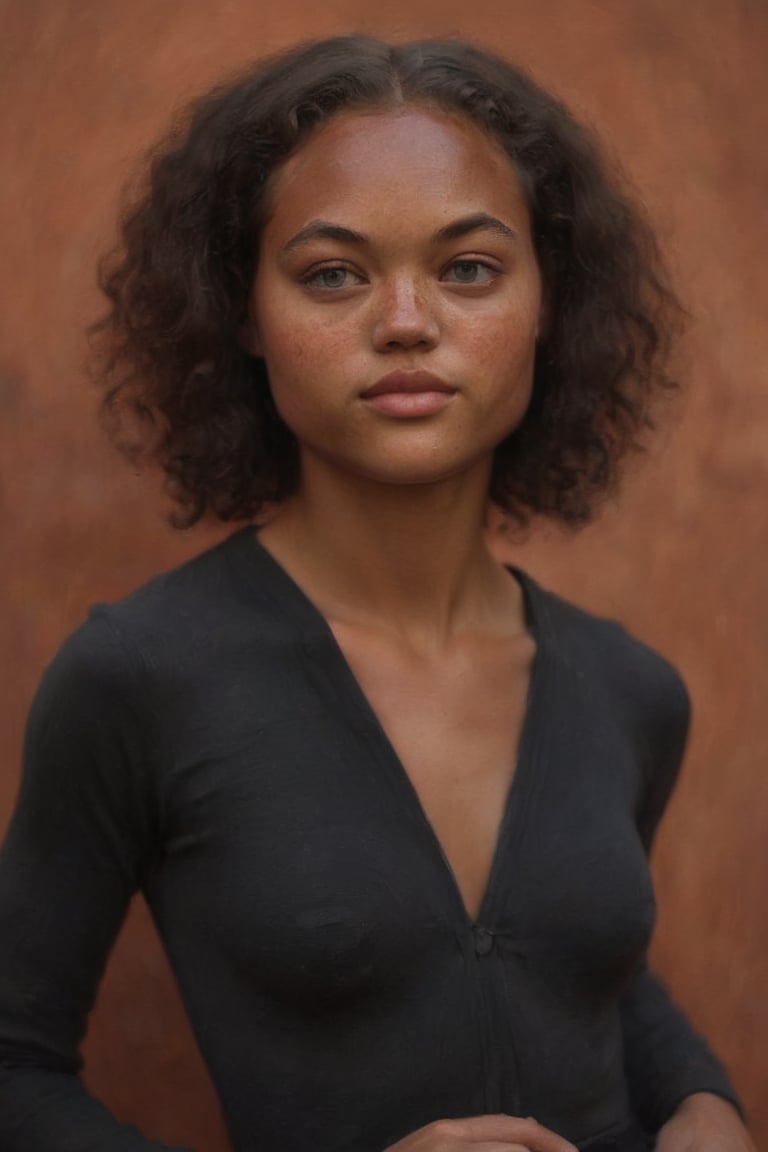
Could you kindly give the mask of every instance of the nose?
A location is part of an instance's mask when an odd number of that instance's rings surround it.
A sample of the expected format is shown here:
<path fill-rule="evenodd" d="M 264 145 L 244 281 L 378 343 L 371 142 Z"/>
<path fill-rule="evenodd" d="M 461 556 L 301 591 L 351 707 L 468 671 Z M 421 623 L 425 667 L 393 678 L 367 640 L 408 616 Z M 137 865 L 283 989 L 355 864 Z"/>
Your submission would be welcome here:
<path fill-rule="evenodd" d="M 422 348 L 427 351 L 439 342 L 440 331 L 435 302 L 431 300 L 427 291 L 412 277 L 400 277 L 396 280 L 382 286 L 381 294 L 377 300 L 373 328 L 373 346 L 378 353 L 405 348 Z"/>

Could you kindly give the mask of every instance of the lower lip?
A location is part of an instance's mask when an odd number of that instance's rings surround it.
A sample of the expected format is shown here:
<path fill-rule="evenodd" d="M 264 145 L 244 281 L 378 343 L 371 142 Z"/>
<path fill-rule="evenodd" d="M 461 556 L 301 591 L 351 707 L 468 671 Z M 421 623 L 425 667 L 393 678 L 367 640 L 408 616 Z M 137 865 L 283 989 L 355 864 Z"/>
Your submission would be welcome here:
<path fill-rule="evenodd" d="M 402 419 L 425 417 L 440 413 L 450 402 L 456 393 L 441 391 L 420 391 L 416 392 L 392 392 L 384 393 L 365 399 L 367 404 L 383 414 Z"/>

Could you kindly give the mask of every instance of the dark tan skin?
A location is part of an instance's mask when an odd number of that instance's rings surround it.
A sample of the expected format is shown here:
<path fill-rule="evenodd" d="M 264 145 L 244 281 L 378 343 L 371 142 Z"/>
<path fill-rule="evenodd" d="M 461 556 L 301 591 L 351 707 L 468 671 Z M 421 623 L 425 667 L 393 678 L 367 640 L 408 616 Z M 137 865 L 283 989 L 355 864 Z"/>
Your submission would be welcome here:
<path fill-rule="evenodd" d="M 487 549 L 485 531 L 492 450 L 520 422 L 530 398 L 536 341 L 546 318 L 528 211 L 517 177 L 499 146 L 463 119 L 424 108 L 406 107 L 382 113 L 342 113 L 309 138 L 272 181 L 272 214 L 263 232 L 245 344 L 266 360 L 275 403 L 300 444 L 300 487 L 262 530 L 261 540 L 322 612 L 408 774 L 452 868 L 468 916 L 476 920 L 486 889 L 504 804 L 513 777 L 534 654 L 518 585 Z M 432 1123 L 393 1146 L 398 1152 L 568 1152 L 573 1145 L 529 1118 L 488 1116 Z M 661 1152 L 751 1152 L 745 1131 L 731 1106 L 705 1094 L 689 1098 L 660 1136 Z M 448 402 L 434 414 L 406 419 L 381 413 L 360 394 L 394 370 L 432 372 L 453 389 Z M 328 234 L 328 223 L 355 235 Z"/>
<path fill-rule="evenodd" d="M 308 590 L 327 620 L 409 774 L 452 866 L 469 915 L 475 919 L 485 890 L 504 801 L 514 768 L 533 651 L 524 627 L 519 588 L 486 551 L 483 528 L 492 448 L 520 418 L 528 402 L 541 292 L 526 207 L 505 157 L 466 126 L 411 111 L 392 116 L 339 117 L 305 147 L 281 174 L 273 194 L 277 209 L 265 232 L 255 294 L 258 337 L 268 362 L 275 400 L 302 443 L 302 489 L 263 532 L 263 541 Z M 426 368 L 462 390 L 437 417 L 404 421 L 383 416 L 358 398 L 361 390 L 395 368 Z M 364 246 L 321 237 L 282 255 L 286 243 L 309 222 L 321 217 L 371 238 Z M 516 238 L 481 228 L 445 244 L 431 240 L 438 228 L 482 211 L 504 222 Z M 308 272 L 337 267 L 350 285 L 331 289 L 302 283 Z M 475 256 L 488 262 L 474 270 L 478 283 L 457 283 L 452 264 Z M 408 212 L 400 211 L 407 188 Z"/>

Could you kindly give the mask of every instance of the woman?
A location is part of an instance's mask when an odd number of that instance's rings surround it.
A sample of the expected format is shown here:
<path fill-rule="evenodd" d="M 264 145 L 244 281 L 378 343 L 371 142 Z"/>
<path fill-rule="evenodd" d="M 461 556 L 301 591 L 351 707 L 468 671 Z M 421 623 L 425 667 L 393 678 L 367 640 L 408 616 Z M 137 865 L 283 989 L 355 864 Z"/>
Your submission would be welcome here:
<path fill-rule="evenodd" d="M 606 176 L 589 141 L 561 106 L 506 63 L 463 43 L 399 45 L 349 37 L 299 48 L 206 97 L 154 160 L 147 190 L 125 220 L 122 250 L 104 280 L 112 311 L 101 327 L 112 428 L 128 449 L 162 463 L 181 517 L 260 521 L 116 605 L 98 607 L 64 646 L 43 680 L 29 719 L 24 782 L 2 859 L 0 1144 L 9 1152 L 159 1148 L 111 1118 L 79 1085 L 77 1048 L 101 971 L 133 891 L 143 889 L 168 952 L 238 1152 L 253 1149 L 428 1152 L 647 1148 L 745 1151 L 751 1147 L 725 1074 L 643 963 L 654 911 L 646 854 L 679 765 L 688 724 L 686 691 L 670 666 L 614 625 L 588 616 L 493 560 L 484 542 L 489 504 L 522 523 L 536 513 L 581 523 L 645 423 L 654 394 L 670 385 L 662 369 L 672 307 L 650 236 Z"/>

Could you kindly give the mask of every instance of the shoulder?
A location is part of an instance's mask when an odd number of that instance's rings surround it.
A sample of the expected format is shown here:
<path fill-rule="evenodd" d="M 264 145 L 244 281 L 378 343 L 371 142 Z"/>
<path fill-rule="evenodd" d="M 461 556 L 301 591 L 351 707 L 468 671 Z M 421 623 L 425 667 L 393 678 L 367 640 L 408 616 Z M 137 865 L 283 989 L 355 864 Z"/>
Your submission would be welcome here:
<path fill-rule="evenodd" d="M 260 548 L 255 545 L 251 528 L 237 530 L 224 540 L 173 569 L 158 574 L 121 599 L 93 604 L 87 618 L 61 649 L 71 656 L 77 654 L 95 667 L 105 660 L 112 675 L 121 667 L 152 680 L 159 671 L 203 666 L 217 656 L 249 644 L 259 649 L 275 633 L 285 633 L 287 624 L 272 586 L 274 578 Z"/>
<path fill-rule="evenodd" d="M 637 767 L 637 823 L 644 845 L 649 849 L 657 824 L 672 792 L 682 762 L 690 724 L 690 702 L 685 683 L 671 662 L 640 640 L 617 621 L 585 611 L 520 574 L 544 643 L 548 645 L 565 681 L 575 686 L 583 705 L 599 726 L 607 723 L 621 732 Z"/>
<path fill-rule="evenodd" d="M 253 578 L 238 560 L 238 553 L 243 551 L 245 532 L 236 533 L 180 566 L 156 576 L 117 602 L 93 604 L 86 619 L 65 639 L 44 674 L 38 696 L 54 691 L 59 699 L 87 697 L 98 705 L 110 699 L 125 708 L 145 707 L 150 695 L 148 687 L 210 661 L 211 651 L 220 651 L 242 634 L 246 618 L 258 629 L 257 621 L 271 619 L 268 605 L 259 595 L 258 572 Z"/>
<path fill-rule="evenodd" d="M 222 669 L 236 666 L 231 654 L 248 650 L 248 639 L 244 636 L 243 619 L 248 611 L 258 617 L 258 594 L 247 597 L 247 582 L 230 559 L 240 546 L 240 532 L 171 571 L 159 575 L 117 602 L 94 604 L 85 620 L 65 639 L 43 673 L 32 702 L 27 725 L 27 749 L 47 762 L 62 758 L 56 748 L 92 754 L 93 760 L 114 765 L 117 759 L 148 765 L 158 747 L 164 746 L 171 728 L 186 716 L 191 717 L 207 685 L 222 679 Z"/>
<path fill-rule="evenodd" d="M 241 561 L 246 550 L 246 531 L 238 531 L 219 543 L 173 569 L 160 573 L 123 598 L 108 604 L 100 603 L 93 607 L 90 615 L 106 619 L 113 629 L 151 647 L 167 642 L 169 638 L 204 632 L 215 624 L 220 626 L 223 618 L 240 614 L 246 609 Z M 251 595 L 249 607 L 253 608 L 259 597 Z M 256 591 L 255 580 L 248 592 Z"/>
<path fill-rule="evenodd" d="M 634 747 L 645 775 L 674 776 L 678 770 L 686 743 L 690 723 L 691 705 L 686 685 L 674 665 L 653 648 L 636 637 L 618 621 L 591 613 L 543 587 L 529 577 L 520 574 L 543 643 L 549 646 L 553 661 L 560 669 L 560 683 L 570 683 L 593 715 L 620 727 Z"/>
<path fill-rule="evenodd" d="M 623 697 L 639 706 L 663 703 L 686 718 L 690 707 L 688 693 L 682 677 L 671 661 L 636 636 L 617 620 L 590 612 L 542 586 L 530 577 L 520 573 L 521 579 L 545 643 L 550 644 L 560 664 L 566 666 L 576 678 L 593 683 L 606 693 L 608 699 Z"/>

